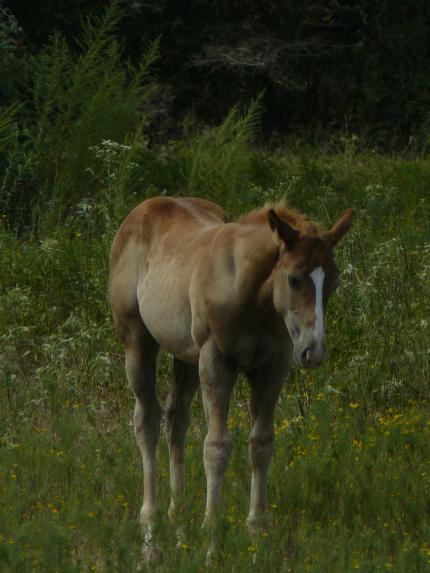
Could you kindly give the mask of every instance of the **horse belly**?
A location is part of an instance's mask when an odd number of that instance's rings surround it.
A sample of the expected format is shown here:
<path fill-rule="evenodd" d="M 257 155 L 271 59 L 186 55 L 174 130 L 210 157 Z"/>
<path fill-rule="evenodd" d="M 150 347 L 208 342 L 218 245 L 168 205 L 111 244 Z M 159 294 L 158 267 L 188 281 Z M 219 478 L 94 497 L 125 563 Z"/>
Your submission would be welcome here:
<path fill-rule="evenodd" d="M 188 292 L 188 288 L 177 280 L 178 273 L 172 272 L 164 273 L 160 276 L 153 275 L 149 272 L 138 286 L 138 298 L 140 313 L 145 325 L 155 340 L 159 343 L 160 347 L 182 361 L 189 363 L 198 363 L 199 355 L 199 349 L 192 338 L 191 331 L 192 316 Z"/>

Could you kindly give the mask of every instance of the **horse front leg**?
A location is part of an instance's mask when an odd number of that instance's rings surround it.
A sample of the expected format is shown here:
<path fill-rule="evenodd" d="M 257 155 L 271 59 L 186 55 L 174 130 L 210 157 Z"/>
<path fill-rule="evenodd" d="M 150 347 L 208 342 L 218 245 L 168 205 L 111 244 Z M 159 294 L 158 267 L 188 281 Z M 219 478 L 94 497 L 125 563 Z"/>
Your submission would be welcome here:
<path fill-rule="evenodd" d="M 207 526 L 213 522 L 218 510 L 222 481 L 232 452 L 232 441 L 227 429 L 227 420 L 231 393 L 237 374 L 237 370 L 229 368 L 213 340 L 208 340 L 202 348 L 200 354 L 199 369 L 203 402 L 207 426 L 207 433 L 204 444 L 204 464 L 207 482 L 207 498 L 204 525 Z"/>
<path fill-rule="evenodd" d="M 250 505 L 247 521 L 248 530 L 252 538 L 257 535 L 261 527 L 261 523 L 266 511 L 267 497 L 267 481 L 269 467 L 273 452 L 274 436 L 274 418 L 275 410 L 283 384 L 284 378 L 288 368 L 288 364 L 285 355 L 275 355 L 271 361 L 256 369 L 246 374 L 251 387 L 251 407 L 252 427 L 249 442 L 249 454 L 252 471 Z"/>

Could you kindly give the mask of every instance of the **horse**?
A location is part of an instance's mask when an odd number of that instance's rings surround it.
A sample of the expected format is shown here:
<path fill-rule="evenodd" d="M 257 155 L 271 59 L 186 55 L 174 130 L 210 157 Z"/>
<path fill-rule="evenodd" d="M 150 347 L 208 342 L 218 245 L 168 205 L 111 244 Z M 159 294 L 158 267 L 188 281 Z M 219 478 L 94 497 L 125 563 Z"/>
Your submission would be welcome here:
<path fill-rule="evenodd" d="M 243 216 L 234 222 L 229 222 L 222 208 L 206 199 L 158 197 L 146 200 L 133 209 L 122 223 L 114 239 L 110 254 L 109 295 L 116 331 L 124 346 L 126 376 L 135 395 L 134 428 L 143 463 L 144 494 L 140 517 L 148 553 L 153 550 L 153 531 L 156 509 L 156 455 L 162 412 L 156 393 L 156 356 L 160 348 L 173 355 L 173 382 L 165 408 L 166 434 L 169 450 L 171 499 L 168 514 L 174 516 L 184 495 L 184 453 L 192 399 L 200 385 L 207 428 L 203 456 L 207 486 L 204 524 L 214 523 L 220 498 L 221 484 L 233 448 L 227 425 L 230 398 L 239 370 L 246 375 L 250 388 L 251 431 L 249 441 L 249 454 L 251 469 L 251 493 L 247 525 L 251 534 L 258 532 L 265 512 L 268 470 L 273 450 L 275 409 L 285 378 L 293 360 L 302 368 L 315 368 L 322 364 L 326 356 L 325 329 L 328 300 L 339 284 L 339 272 L 333 259 L 333 249 L 351 226 L 354 210 L 348 209 L 328 232 L 285 203 L 268 204 Z"/>

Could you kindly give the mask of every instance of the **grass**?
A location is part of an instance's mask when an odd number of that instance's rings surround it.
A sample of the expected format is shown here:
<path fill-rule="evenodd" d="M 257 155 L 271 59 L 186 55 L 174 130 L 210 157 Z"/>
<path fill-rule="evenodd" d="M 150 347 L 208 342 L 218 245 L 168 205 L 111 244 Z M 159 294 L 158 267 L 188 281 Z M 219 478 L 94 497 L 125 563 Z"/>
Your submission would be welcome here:
<path fill-rule="evenodd" d="M 247 460 L 249 421 L 246 383 L 242 380 L 237 385 L 229 423 L 236 447 L 225 481 L 220 536 L 222 549 L 212 570 L 233 571 L 383 571 L 430 571 L 430 482 L 429 343 L 430 267 L 429 200 L 430 164 L 426 161 L 391 159 L 371 154 L 359 155 L 280 151 L 268 158 L 259 157 L 260 181 L 251 181 L 241 200 L 250 206 L 287 194 L 293 203 L 328 224 L 344 208 L 354 205 L 359 211 L 354 230 L 337 253 L 343 282 L 330 307 L 328 330 L 330 356 L 325 366 L 314 372 L 294 371 L 287 382 L 276 416 L 276 452 L 271 469 L 267 525 L 256 549 L 250 542 L 244 526 L 248 502 L 250 476 Z M 2 447 L 0 451 L 0 561 L 2 572 L 134 571 L 140 555 L 140 535 L 137 519 L 142 493 L 140 460 L 131 425 L 133 401 L 124 376 L 121 349 L 114 336 L 106 296 L 107 249 L 120 214 L 95 201 L 71 214 L 63 228 L 38 237 L 17 238 L 2 219 L 0 258 L 2 281 L 0 303 L 0 419 Z M 187 491 L 191 501 L 185 540 L 178 552 L 174 548 L 174 528 L 165 517 L 169 500 L 167 447 L 163 439 L 159 452 L 160 536 L 164 554 L 163 571 L 203 571 L 207 540 L 200 528 L 204 510 L 205 481 L 201 454 L 205 429 L 201 403 L 196 398 L 187 456 Z M 159 365 L 159 394 L 165 400 L 169 385 L 170 361 L 163 355 Z M 128 173 L 122 162 L 100 154 L 104 167 L 116 173 Z M 125 197 L 124 211 L 144 196 Z"/>

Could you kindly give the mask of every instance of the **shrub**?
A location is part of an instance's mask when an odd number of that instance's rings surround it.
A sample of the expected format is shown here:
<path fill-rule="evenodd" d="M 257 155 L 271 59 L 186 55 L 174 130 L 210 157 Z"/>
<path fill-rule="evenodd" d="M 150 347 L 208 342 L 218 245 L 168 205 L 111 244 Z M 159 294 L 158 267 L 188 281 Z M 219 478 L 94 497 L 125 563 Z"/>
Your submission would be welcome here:
<path fill-rule="evenodd" d="M 44 51 L 32 58 L 32 67 L 33 88 L 25 109 L 19 117 L 21 144 L 7 152 L 4 161 L 13 167 L 15 177 L 4 177 L 2 188 L 2 197 L 16 194 L 19 201 L 25 202 L 27 210 L 33 209 L 39 223 L 48 227 L 58 226 L 69 211 L 82 196 L 95 195 L 98 189 L 86 168 L 94 166 L 96 159 L 90 148 L 104 139 L 124 143 L 130 134 L 143 133 L 147 119 L 143 110 L 148 97 L 155 87 L 149 76 L 149 68 L 157 56 L 157 42 L 150 45 L 139 65 L 131 66 L 121 58 L 121 49 L 115 37 L 115 30 L 121 16 L 118 2 L 113 2 L 100 19 L 88 19 L 83 23 L 78 52 L 73 51 L 66 39 L 56 32 Z M 17 175 L 29 161 L 32 165 L 32 179 L 26 196 L 20 197 L 15 186 Z M 12 224 L 20 226 L 20 220 L 15 220 Z"/>

